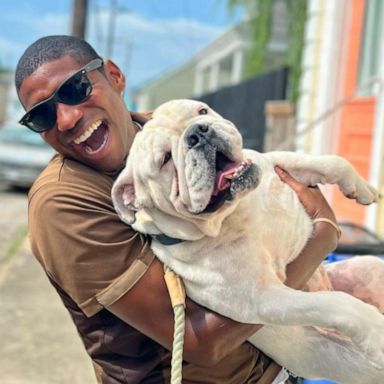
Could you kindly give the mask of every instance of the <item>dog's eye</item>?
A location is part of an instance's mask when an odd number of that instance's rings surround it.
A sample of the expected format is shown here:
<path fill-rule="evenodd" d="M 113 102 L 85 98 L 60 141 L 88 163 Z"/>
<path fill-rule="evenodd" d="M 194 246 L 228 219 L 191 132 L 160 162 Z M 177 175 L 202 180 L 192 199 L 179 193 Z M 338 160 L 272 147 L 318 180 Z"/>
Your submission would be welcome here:
<path fill-rule="evenodd" d="M 171 158 L 172 157 L 171 152 L 166 152 L 163 159 L 162 166 L 166 164 Z"/>
<path fill-rule="evenodd" d="M 204 115 L 208 114 L 208 109 L 207 108 L 203 108 L 201 109 L 200 109 L 198 113 L 200 114 L 198 115 Z"/>

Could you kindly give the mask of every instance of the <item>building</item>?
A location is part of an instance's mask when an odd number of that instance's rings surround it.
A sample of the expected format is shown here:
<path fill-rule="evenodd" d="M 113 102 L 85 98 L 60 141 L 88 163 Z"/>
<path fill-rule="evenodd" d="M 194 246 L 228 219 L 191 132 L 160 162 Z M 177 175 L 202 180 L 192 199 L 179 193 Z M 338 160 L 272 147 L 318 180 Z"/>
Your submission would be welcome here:
<path fill-rule="evenodd" d="M 151 110 L 165 101 L 176 98 L 198 98 L 202 95 L 213 92 L 224 87 L 237 84 L 244 79 L 244 68 L 247 51 L 251 44 L 251 19 L 254 11 L 249 10 L 247 20 L 229 29 L 184 64 L 167 73 L 136 88 L 133 92 L 132 99 L 137 110 Z M 288 28 L 286 2 L 282 0 L 275 0 L 273 7 L 273 16 L 271 36 L 267 48 L 267 67 L 272 70 L 282 66 L 288 43 Z"/>
<path fill-rule="evenodd" d="M 296 145 L 298 150 L 316 155 L 330 153 L 346 157 L 372 185 L 384 195 L 384 42 L 381 38 L 384 26 L 384 3 L 380 0 L 340 0 L 336 1 L 318 0 L 309 0 L 305 45 L 303 57 L 303 72 L 301 80 L 301 95 L 297 110 L 297 136 Z M 367 208 L 346 199 L 335 189 L 328 189 L 327 194 L 331 199 L 337 216 L 340 221 L 349 221 L 366 226 L 384 237 L 384 200 Z"/>
<path fill-rule="evenodd" d="M 245 24 L 241 24 L 227 31 L 184 64 L 165 74 L 144 84 L 134 91 L 132 98 L 136 106 L 137 110 L 150 110 L 168 100 L 178 98 L 191 98 L 196 97 L 205 93 L 212 92 L 224 86 L 238 83 L 242 77 L 244 58 L 245 52 L 249 43 L 247 36 L 249 35 L 249 26 Z"/>

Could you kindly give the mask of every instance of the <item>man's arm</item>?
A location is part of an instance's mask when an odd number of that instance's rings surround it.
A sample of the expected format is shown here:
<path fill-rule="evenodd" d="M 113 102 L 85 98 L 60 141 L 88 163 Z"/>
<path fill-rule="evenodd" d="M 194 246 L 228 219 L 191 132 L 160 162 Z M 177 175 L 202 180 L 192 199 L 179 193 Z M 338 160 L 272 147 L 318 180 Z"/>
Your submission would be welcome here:
<path fill-rule="evenodd" d="M 173 312 L 164 279 L 163 265 L 156 259 L 152 263 L 142 278 L 136 283 L 134 287 L 121 298 L 107 308 L 120 318 L 168 349 L 171 349 L 172 343 L 174 323 Z M 192 363 L 204 366 L 212 366 L 234 350 L 262 326 L 239 323 L 206 309 L 187 299 L 186 314 L 186 323 L 184 349 L 184 359 Z M 315 227 L 314 235 L 300 255 L 287 269 L 287 285 L 296 288 L 301 288 L 326 256 L 331 251 L 336 247 L 337 239 L 337 234 L 334 228 L 326 223 L 318 223 Z M 334 221 L 334 214 L 318 189 L 305 187 L 286 174 L 282 174 L 278 172 L 281 179 L 289 184 L 295 191 L 309 214 L 313 217 L 324 217 Z"/>
<path fill-rule="evenodd" d="M 120 299 L 107 308 L 117 316 L 168 349 L 171 349 L 173 336 L 174 316 L 164 278 L 163 266 L 156 258 L 141 279 Z M 184 359 L 192 363 L 204 366 L 214 365 L 244 341 L 260 327 L 255 325 L 239 324 L 200 306 L 187 298 L 186 305 L 186 321 L 184 347 Z"/>
<path fill-rule="evenodd" d="M 299 289 L 303 288 L 306 283 L 320 264 L 328 254 L 336 249 L 338 241 L 338 233 L 335 228 L 328 223 L 324 222 L 316 222 L 314 230 L 314 235 L 309 241 L 301 253 L 292 263 L 287 266 L 287 277 L 285 284 L 292 288 Z M 318 188 L 307 187 L 300 183 L 279 167 L 275 167 L 276 172 L 283 182 L 287 183 L 295 192 L 311 218 L 314 219 L 324 218 L 336 223 L 336 218 L 332 210 L 327 202 Z"/>

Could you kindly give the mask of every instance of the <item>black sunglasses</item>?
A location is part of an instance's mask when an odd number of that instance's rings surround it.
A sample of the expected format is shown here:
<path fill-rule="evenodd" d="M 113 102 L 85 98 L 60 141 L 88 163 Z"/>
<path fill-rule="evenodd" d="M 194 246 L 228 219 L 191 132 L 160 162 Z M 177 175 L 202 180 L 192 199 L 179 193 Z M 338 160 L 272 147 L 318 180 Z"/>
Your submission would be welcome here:
<path fill-rule="evenodd" d="M 96 58 L 83 67 L 64 81 L 50 97 L 40 102 L 34 106 L 20 119 L 19 123 L 36 132 L 40 133 L 49 130 L 55 125 L 57 118 L 55 102 L 62 103 L 68 105 L 77 105 L 83 102 L 88 98 L 92 91 L 92 85 L 87 76 L 88 72 L 95 70 L 103 66 L 103 60 L 99 58 Z"/>

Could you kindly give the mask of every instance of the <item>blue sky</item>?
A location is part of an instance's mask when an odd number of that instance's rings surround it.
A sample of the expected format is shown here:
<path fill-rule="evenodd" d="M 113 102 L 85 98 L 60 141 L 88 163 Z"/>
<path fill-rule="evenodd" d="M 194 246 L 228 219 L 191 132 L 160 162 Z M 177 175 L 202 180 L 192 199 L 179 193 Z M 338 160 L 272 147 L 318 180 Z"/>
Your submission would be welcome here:
<path fill-rule="evenodd" d="M 197 52 L 241 18 L 241 10 L 237 9 L 230 17 L 226 5 L 226 0 L 117 0 L 118 8 L 115 27 L 115 37 L 111 57 L 125 72 L 131 87 L 135 87 L 144 82 L 165 72 L 186 61 Z M 9 1 L 0 1 L 0 64 L 13 69 L 19 57 L 27 46 L 41 36 L 52 34 L 69 34 L 72 0 L 45 1 L 41 0 L 23 0 Z M 98 50 L 102 56 L 106 56 L 106 47 L 110 0 L 89 0 L 89 13 L 86 39 Z"/>

